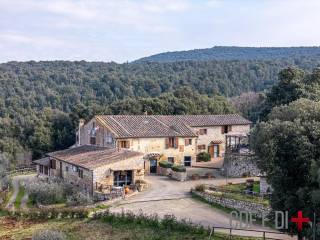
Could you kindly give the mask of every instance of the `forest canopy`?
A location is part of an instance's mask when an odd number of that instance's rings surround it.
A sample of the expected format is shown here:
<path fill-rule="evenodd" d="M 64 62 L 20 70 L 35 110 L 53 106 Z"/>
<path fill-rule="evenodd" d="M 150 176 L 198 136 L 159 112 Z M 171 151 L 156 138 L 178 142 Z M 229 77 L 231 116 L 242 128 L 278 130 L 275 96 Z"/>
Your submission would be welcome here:
<path fill-rule="evenodd" d="M 216 114 L 229 113 L 237 111 L 226 98 L 233 96 L 235 97 L 243 93 L 263 91 L 270 88 L 277 80 L 278 72 L 286 66 L 298 66 L 306 70 L 310 70 L 319 64 L 320 60 L 316 60 L 309 58 L 297 59 L 253 60 L 213 61 L 192 61 L 165 63 L 128 63 L 122 64 L 84 61 L 76 62 L 62 61 L 40 62 L 12 62 L 0 64 L 0 152 L 8 153 L 14 160 L 18 153 L 31 150 L 34 158 L 42 157 L 44 153 L 69 147 L 74 144 L 76 127 L 79 117 L 87 119 L 96 114 L 141 114 L 146 111 L 151 114 Z M 248 115 L 251 111 L 245 103 L 237 109 Z M 254 102 L 256 98 L 249 97 Z"/>

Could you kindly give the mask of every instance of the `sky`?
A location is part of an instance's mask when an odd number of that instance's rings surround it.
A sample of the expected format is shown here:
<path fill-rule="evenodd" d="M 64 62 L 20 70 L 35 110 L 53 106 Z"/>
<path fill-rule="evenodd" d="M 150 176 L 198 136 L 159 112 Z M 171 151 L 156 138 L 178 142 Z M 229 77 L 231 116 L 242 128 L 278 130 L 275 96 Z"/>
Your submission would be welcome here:
<path fill-rule="evenodd" d="M 112 61 L 120 63 L 163 52 L 205 48 L 216 46 L 320 46 L 320 0 L 314 0 L 0 0 L 0 62 L 14 61 L 43 60 L 61 60 Z"/>

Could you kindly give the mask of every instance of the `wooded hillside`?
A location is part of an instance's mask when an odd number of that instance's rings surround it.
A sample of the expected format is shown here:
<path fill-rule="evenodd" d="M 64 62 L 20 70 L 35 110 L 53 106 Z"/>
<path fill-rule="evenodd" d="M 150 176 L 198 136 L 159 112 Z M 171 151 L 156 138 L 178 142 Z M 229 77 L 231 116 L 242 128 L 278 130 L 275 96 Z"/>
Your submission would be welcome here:
<path fill-rule="evenodd" d="M 261 60 L 251 61 L 195 61 L 164 63 L 131 63 L 127 64 L 105 63 L 55 61 L 49 62 L 13 62 L 0 64 L 0 152 L 8 153 L 14 160 L 16 154 L 31 149 L 34 158 L 39 158 L 46 152 L 65 148 L 73 144 L 75 140 L 75 130 L 79 117 L 88 119 L 95 114 L 140 114 L 146 111 L 155 114 L 214 114 L 235 112 L 234 107 L 227 101 L 226 97 L 236 96 L 249 91 L 258 92 L 270 87 L 277 81 L 279 70 L 289 66 L 298 66 L 304 69 L 309 70 L 319 65 L 319 60 L 314 60 L 310 58 L 305 58 L 298 60 L 279 60 L 267 61 Z"/>

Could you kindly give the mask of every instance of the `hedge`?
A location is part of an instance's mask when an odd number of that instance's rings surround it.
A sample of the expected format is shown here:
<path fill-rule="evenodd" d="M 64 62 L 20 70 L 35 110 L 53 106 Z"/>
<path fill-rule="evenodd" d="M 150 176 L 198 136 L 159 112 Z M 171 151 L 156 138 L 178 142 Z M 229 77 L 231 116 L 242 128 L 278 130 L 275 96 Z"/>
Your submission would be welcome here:
<path fill-rule="evenodd" d="M 160 161 L 159 164 L 160 167 L 165 168 L 170 168 L 174 165 L 173 164 L 167 161 Z"/>
<path fill-rule="evenodd" d="M 173 165 L 172 168 L 173 171 L 178 172 L 186 172 L 186 167 L 182 165 Z"/>

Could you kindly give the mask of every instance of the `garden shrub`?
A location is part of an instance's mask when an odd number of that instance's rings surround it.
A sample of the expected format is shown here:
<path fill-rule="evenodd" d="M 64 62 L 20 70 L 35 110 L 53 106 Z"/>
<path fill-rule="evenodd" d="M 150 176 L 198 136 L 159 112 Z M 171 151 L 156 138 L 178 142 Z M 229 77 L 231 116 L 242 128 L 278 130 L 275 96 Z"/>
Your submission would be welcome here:
<path fill-rule="evenodd" d="M 66 235 L 59 231 L 53 230 L 39 230 L 34 233 L 32 237 L 32 240 L 67 240 Z"/>
<path fill-rule="evenodd" d="M 12 212 L 10 212 L 10 215 L 16 217 L 24 217 L 26 218 L 35 220 L 36 219 L 71 219 L 69 218 L 80 219 L 87 218 L 89 214 L 89 210 L 85 208 L 81 207 L 82 208 L 60 208 L 62 209 L 54 208 L 30 209 L 28 211 L 20 210 Z"/>
<path fill-rule="evenodd" d="M 145 180 L 139 179 L 135 181 L 135 184 L 147 184 L 147 182 Z"/>
<path fill-rule="evenodd" d="M 100 219 L 111 224 L 123 224 L 132 223 L 130 224 L 145 226 L 157 228 L 157 229 L 174 230 L 193 233 L 208 234 L 208 230 L 200 225 L 193 224 L 192 222 L 185 219 L 178 220 L 174 215 L 165 215 L 162 219 L 156 214 L 149 215 L 142 212 L 135 214 L 129 211 L 125 212 L 123 211 L 120 213 L 113 213 L 108 210 L 101 212 L 96 212 L 93 216 L 94 219 Z"/>
<path fill-rule="evenodd" d="M 173 164 L 167 161 L 160 161 L 159 164 L 160 167 L 165 168 L 170 168 L 174 165 Z"/>
<path fill-rule="evenodd" d="M 82 205 L 92 204 L 93 202 L 92 198 L 86 194 L 85 194 L 81 192 L 76 192 L 71 195 L 67 196 L 67 200 L 66 204 L 69 206 L 73 206 Z"/>
<path fill-rule="evenodd" d="M 206 190 L 206 186 L 203 184 L 198 184 L 200 185 L 196 185 L 195 190 L 199 192 L 204 192 Z"/>
<path fill-rule="evenodd" d="M 207 162 L 211 160 L 211 155 L 209 153 L 205 152 L 200 152 L 197 156 L 197 160 L 200 162 Z"/>
<path fill-rule="evenodd" d="M 34 181 L 27 185 L 27 191 L 34 204 L 52 204 L 65 202 L 66 199 L 65 194 L 65 188 L 62 183 L 54 182 L 46 183 L 48 182 L 40 181 Z"/>
<path fill-rule="evenodd" d="M 173 165 L 172 168 L 173 171 L 178 172 L 186 172 L 186 167 L 182 165 Z"/>

